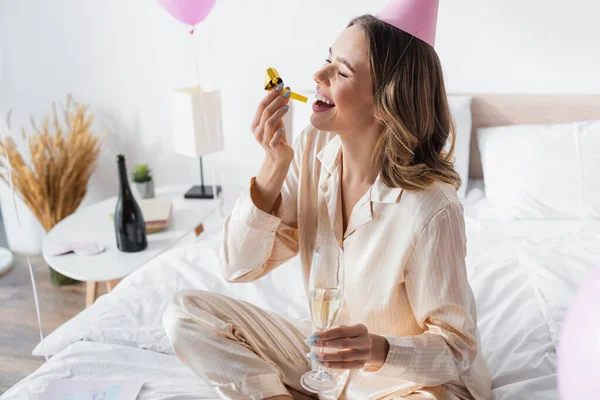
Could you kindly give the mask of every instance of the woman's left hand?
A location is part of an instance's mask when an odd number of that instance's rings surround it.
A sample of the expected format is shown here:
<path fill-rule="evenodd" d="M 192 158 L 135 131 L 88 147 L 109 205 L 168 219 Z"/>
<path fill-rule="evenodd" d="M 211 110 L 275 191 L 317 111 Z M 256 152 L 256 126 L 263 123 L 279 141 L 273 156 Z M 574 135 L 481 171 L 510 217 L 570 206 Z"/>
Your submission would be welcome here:
<path fill-rule="evenodd" d="M 323 363 L 324 367 L 340 369 L 358 369 L 362 368 L 367 364 L 371 364 L 374 360 L 374 337 L 378 335 L 369 334 L 368 328 L 364 325 L 360 324 L 354 325 L 341 325 L 325 331 L 319 331 L 310 336 L 306 343 L 319 348 L 321 347 L 343 349 L 337 352 L 324 353 L 320 352 L 307 354 L 307 358 L 316 359 Z M 385 338 L 379 337 L 387 343 Z"/>

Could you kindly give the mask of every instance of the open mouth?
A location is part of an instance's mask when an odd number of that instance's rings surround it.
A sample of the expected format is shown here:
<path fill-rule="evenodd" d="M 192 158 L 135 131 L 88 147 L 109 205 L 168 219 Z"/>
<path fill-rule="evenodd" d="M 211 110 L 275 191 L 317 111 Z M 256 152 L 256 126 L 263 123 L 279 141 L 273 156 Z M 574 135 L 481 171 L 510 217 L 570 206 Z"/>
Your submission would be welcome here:
<path fill-rule="evenodd" d="M 316 100 L 317 98 L 316 104 L 317 106 L 322 107 L 327 107 L 331 108 L 335 107 L 335 104 L 330 100 L 318 92 L 316 94 Z"/>

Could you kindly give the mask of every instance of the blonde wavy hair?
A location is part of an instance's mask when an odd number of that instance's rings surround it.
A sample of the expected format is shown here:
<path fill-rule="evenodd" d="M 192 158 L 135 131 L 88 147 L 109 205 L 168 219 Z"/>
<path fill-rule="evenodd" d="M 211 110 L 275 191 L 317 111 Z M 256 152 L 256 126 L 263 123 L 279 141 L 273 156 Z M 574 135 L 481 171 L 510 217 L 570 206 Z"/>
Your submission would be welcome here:
<path fill-rule="evenodd" d="M 448 183 L 458 189 L 462 182 L 454 167 L 453 155 L 455 140 L 455 129 L 447 100 L 441 64 L 435 50 L 427 44 L 416 38 L 411 41 L 412 36 L 368 14 L 353 19 L 347 26 L 360 25 L 363 29 L 368 43 L 367 48 L 376 107 L 382 123 L 382 133 L 377 143 L 374 154 L 374 160 L 382 166 L 381 179 L 387 186 L 415 190 L 424 189 L 436 181 Z M 449 137 L 451 136 L 449 150 L 444 150 Z"/>

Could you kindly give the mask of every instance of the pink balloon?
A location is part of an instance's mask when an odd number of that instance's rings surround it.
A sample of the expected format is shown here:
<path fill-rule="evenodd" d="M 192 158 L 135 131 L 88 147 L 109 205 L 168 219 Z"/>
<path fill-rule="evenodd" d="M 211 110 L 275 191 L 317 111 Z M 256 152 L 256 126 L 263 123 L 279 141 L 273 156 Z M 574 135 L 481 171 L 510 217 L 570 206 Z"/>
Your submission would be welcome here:
<path fill-rule="evenodd" d="M 170 14 L 177 19 L 185 24 L 194 25 L 204 20 L 211 10 L 216 0 L 158 0 L 159 4 Z"/>
<path fill-rule="evenodd" d="M 593 272 L 579 291 L 567 314 L 563 324 L 558 351 L 558 383 L 561 400 L 577 400 L 599 396 L 600 392 L 600 267 L 597 267 Z"/>

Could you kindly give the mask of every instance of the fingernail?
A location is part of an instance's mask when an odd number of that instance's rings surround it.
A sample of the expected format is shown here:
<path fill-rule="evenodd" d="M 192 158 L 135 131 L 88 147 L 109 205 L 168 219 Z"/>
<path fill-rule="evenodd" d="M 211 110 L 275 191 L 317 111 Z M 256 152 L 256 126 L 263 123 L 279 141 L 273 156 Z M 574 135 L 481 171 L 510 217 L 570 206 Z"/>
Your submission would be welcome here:
<path fill-rule="evenodd" d="M 286 105 L 282 107 L 282 110 L 287 111 L 289 110 L 289 105 Z"/>
<path fill-rule="evenodd" d="M 308 336 L 310 337 L 308 338 L 313 339 L 319 339 L 320 337 L 320 335 L 315 333 Z"/>
<path fill-rule="evenodd" d="M 282 127 L 278 129 L 278 133 L 283 133 L 284 132 L 284 128 Z"/>
<path fill-rule="evenodd" d="M 305 342 L 307 345 L 314 346 L 316 345 L 317 341 L 316 339 L 309 339 L 305 340 Z"/>
<path fill-rule="evenodd" d="M 288 90 L 288 92 L 287 90 L 284 94 L 283 92 L 283 97 L 287 98 L 290 97 L 291 93 L 292 92 Z"/>
<path fill-rule="evenodd" d="M 281 91 L 282 90 L 284 86 L 283 82 L 279 83 L 276 87 L 276 90 L 279 91 Z"/>
<path fill-rule="evenodd" d="M 324 362 L 319 360 L 315 360 L 315 363 L 319 365 L 323 365 L 324 363 Z"/>
<path fill-rule="evenodd" d="M 307 353 L 306 356 L 307 358 L 312 359 L 316 359 L 318 358 L 318 354 L 311 352 L 312 353 Z"/>

